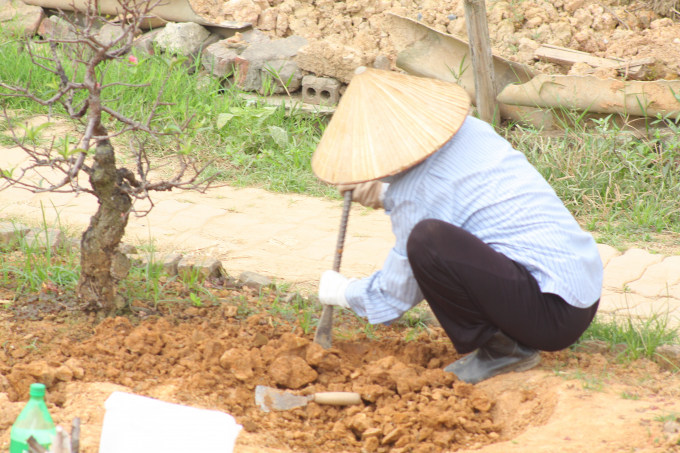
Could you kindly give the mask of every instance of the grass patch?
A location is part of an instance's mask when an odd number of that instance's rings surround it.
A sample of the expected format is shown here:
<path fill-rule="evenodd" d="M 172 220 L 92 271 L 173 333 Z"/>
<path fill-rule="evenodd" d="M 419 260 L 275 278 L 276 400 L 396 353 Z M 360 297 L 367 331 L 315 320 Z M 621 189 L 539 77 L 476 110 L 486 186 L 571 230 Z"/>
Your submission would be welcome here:
<path fill-rule="evenodd" d="M 221 173 L 220 179 L 241 186 L 258 186 L 269 190 L 286 193 L 302 193 L 319 196 L 338 197 L 334 188 L 318 181 L 312 173 L 310 161 L 327 121 L 322 117 L 280 107 L 267 106 L 264 100 L 245 100 L 240 90 L 232 86 L 225 86 L 220 80 L 206 75 L 201 62 L 197 60 L 192 68 L 176 65 L 164 57 L 137 54 L 139 64 L 132 64 L 125 60 L 109 62 L 103 70 L 102 85 L 117 82 L 147 86 L 139 88 L 127 86 L 115 86 L 104 89 L 102 98 L 107 105 L 124 115 L 137 121 L 145 121 L 152 109 L 158 92 L 162 89 L 162 102 L 168 104 L 159 106 L 153 126 L 161 130 L 173 128 L 191 118 L 191 126 L 184 138 L 186 147 L 205 162 L 215 160 L 209 173 Z M 0 47 L 0 58 L 5 62 L 0 69 L 0 80 L 11 85 L 29 87 L 44 100 L 56 91 L 58 81 L 55 75 L 33 65 L 27 52 L 18 50 L 22 47 L 18 41 Z M 22 98 L 2 97 L 8 90 L 0 89 L 0 102 L 18 118 L 50 113 L 48 108 Z M 167 157 L 171 138 L 162 137 L 150 144 L 151 155 L 159 158 Z M 105 113 L 102 119 L 109 132 L 114 132 L 121 126 Z M 123 160 L 127 138 L 121 137 L 115 142 Z M 65 113 L 60 105 L 55 105 L 51 113 L 57 117 L 64 117 Z M 3 139 L 3 146 L 11 146 L 11 140 Z M 4 119 L 0 125 L 3 130 L 8 129 Z M 68 75 L 73 75 L 74 68 L 67 68 Z M 163 87 L 163 81 L 169 73 L 167 84 Z M 23 131 L 17 130 L 19 137 L 23 137 Z M 45 46 L 33 46 L 41 50 Z M 81 133 L 84 126 L 78 124 Z"/>
<path fill-rule="evenodd" d="M 215 161 L 207 174 L 221 173 L 219 179 L 238 186 L 255 186 L 276 192 L 305 194 L 340 199 L 335 188 L 318 181 L 311 171 L 311 156 L 326 126 L 326 121 L 323 117 L 266 105 L 266 99 L 246 100 L 237 88 L 207 75 L 199 59 L 192 68 L 174 64 L 165 57 L 137 54 L 139 64 L 132 64 L 125 60 L 110 62 L 103 73 L 103 83 L 149 84 L 147 87 L 114 86 L 106 89 L 103 97 L 110 106 L 128 117 L 141 121 L 147 117 L 167 73 L 169 77 L 161 100 L 169 105 L 160 105 L 155 125 L 159 129 L 172 128 L 192 117 L 191 127 L 184 138 L 186 147 L 203 161 Z M 588 121 L 573 113 L 573 121 L 563 123 L 564 131 L 558 136 L 547 136 L 539 131 L 512 125 L 500 131 L 521 151 L 546 179 L 576 218 L 601 241 L 623 250 L 631 243 L 651 244 L 659 240 L 659 232 L 669 232 L 677 236 L 680 231 L 680 125 L 668 119 L 649 120 L 659 126 L 662 121 L 670 134 L 664 136 L 660 129 L 646 128 L 646 138 L 640 139 L 626 131 L 609 117 Z M 6 83 L 32 87 L 43 99 L 53 93 L 57 85 L 56 77 L 32 65 L 27 52 L 20 52 L 20 43 L 9 40 L 0 49 L 0 57 L 5 62 L 0 69 L 0 79 Z M 21 98 L 0 98 L 17 117 L 48 113 L 48 109 Z M 152 156 L 161 160 L 169 155 L 167 138 L 160 138 L 150 146 Z M 119 126 L 105 114 L 104 123 L 111 132 Z M 122 138 L 116 142 L 123 161 L 126 139 Z M 52 113 L 58 116 L 64 113 L 56 105 Z M 0 137 L 4 146 L 9 144 L 7 139 Z M 6 124 L 0 123 L 0 129 L 6 129 Z"/>
<path fill-rule="evenodd" d="M 524 153 L 530 161 L 548 181 L 573 215 L 584 222 L 586 229 L 598 233 L 601 241 L 617 246 L 623 241 L 652 241 L 652 234 L 663 231 L 680 232 L 680 134 L 680 124 L 667 120 L 658 119 L 652 121 L 657 125 L 663 121 L 671 133 L 664 136 L 661 129 L 649 129 L 649 139 L 638 139 L 618 126 L 610 116 L 600 120 L 593 120 L 595 127 L 586 127 L 585 121 L 578 122 L 573 126 L 567 126 L 560 136 L 547 137 L 534 130 L 518 128 L 520 133 L 505 133 L 516 148 Z"/>
<path fill-rule="evenodd" d="M 650 359 L 654 358 L 656 350 L 660 345 L 677 343 L 679 338 L 678 329 L 670 326 L 668 315 L 654 314 L 648 318 L 640 319 L 615 315 L 605 316 L 598 315 L 580 338 L 578 343 L 589 340 L 598 340 L 606 342 L 611 350 L 618 344 L 626 344 L 626 349 L 622 352 L 621 357 L 631 361 L 644 357 Z"/>

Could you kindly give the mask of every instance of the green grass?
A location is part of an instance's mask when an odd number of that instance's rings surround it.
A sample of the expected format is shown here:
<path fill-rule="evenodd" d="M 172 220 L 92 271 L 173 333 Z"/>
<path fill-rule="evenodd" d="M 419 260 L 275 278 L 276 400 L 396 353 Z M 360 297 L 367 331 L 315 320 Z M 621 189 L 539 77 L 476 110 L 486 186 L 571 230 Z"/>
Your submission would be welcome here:
<path fill-rule="evenodd" d="M 205 162 L 214 160 L 210 173 L 220 173 L 220 179 L 241 186 L 257 186 L 282 193 L 302 193 L 336 198 L 335 189 L 317 180 L 312 174 L 310 160 L 327 122 L 323 117 L 266 105 L 263 101 L 246 101 L 236 87 L 224 86 L 219 80 L 205 75 L 200 61 L 195 62 L 193 74 L 187 74 L 187 68 L 175 64 L 164 57 L 139 55 L 139 64 L 133 65 L 124 60 L 107 63 L 103 84 L 118 82 L 130 84 L 149 84 L 144 87 L 114 86 L 103 90 L 103 98 L 111 108 L 140 122 L 148 117 L 158 92 L 163 89 L 162 102 L 168 104 L 159 107 L 153 125 L 160 130 L 168 130 L 191 119 L 191 125 L 184 137 L 185 147 Z M 19 44 L 0 46 L 0 57 L 4 62 L 0 70 L 0 80 L 7 84 L 30 87 L 40 98 L 47 99 L 57 87 L 56 76 L 32 65 L 27 53 L 18 51 Z M 7 91 L 0 89 L 0 101 L 19 119 L 49 112 L 47 108 L 25 99 L 1 97 Z M 171 139 L 162 137 L 151 146 L 152 157 L 167 157 L 171 152 Z M 105 113 L 102 120 L 111 133 L 121 127 Z M 65 116 L 62 106 L 55 106 L 52 113 L 56 116 Z M 127 139 L 117 140 L 117 151 L 124 151 Z M 0 121 L 0 128 L 7 129 L 4 119 Z M 10 140 L 3 138 L 3 146 L 11 144 Z M 168 73 L 167 85 L 162 86 Z M 82 93 L 75 99 L 82 99 Z"/>
<path fill-rule="evenodd" d="M 658 347 L 664 344 L 678 343 L 679 338 L 678 329 L 670 326 L 668 315 L 660 314 L 653 314 L 645 319 L 635 319 L 625 316 L 597 316 L 578 341 L 599 340 L 606 342 L 612 350 L 617 344 L 626 344 L 626 350 L 620 354 L 621 358 L 632 361 L 641 358 L 655 359 L 655 352 Z"/>
<path fill-rule="evenodd" d="M 595 127 L 587 127 L 583 119 L 574 126 L 565 125 L 565 129 L 560 137 L 547 137 L 534 130 L 520 128 L 520 133 L 507 133 L 509 139 L 543 175 L 576 218 L 583 220 L 589 230 L 600 233 L 601 240 L 616 246 L 619 241 L 651 241 L 651 233 L 666 231 L 680 232 L 680 130 L 680 125 L 666 119 L 671 134 L 662 137 L 660 129 L 650 129 L 649 139 L 638 139 L 623 130 L 608 117 L 593 121 Z M 651 120 L 657 124 L 662 120 Z"/>
<path fill-rule="evenodd" d="M 146 118 L 166 75 L 170 74 L 163 91 L 163 102 L 170 104 L 161 106 L 154 124 L 159 129 L 172 128 L 192 118 L 191 127 L 184 138 L 186 148 L 205 162 L 213 160 L 209 174 L 219 173 L 219 180 L 238 186 L 256 186 L 281 193 L 301 193 L 338 199 L 335 189 L 317 180 L 311 172 L 310 158 L 327 123 L 322 117 L 266 105 L 265 99 L 246 101 L 239 90 L 205 74 L 201 62 L 197 61 L 191 74 L 184 65 L 175 65 L 165 57 L 138 55 L 139 64 L 133 65 L 124 60 L 109 63 L 106 68 L 104 83 L 119 82 L 150 85 L 142 88 L 118 86 L 106 89 L 104 97 L 111 107 L 138 121 Z M 663 137 L 659 129 L 648 127 L 662 121 L 651 119 L 645 127 L 646 138 L 640 139 L 627 132 L 609 117 L 597 120 L 586 120 L 583 115 L 566 112 L 561 136 L 547 136 L 533 129 L 509 126 L 500 131 L 519 149 L 549 182 L 574 216 L 601 241 L 622 249 L 632 242 L 652 243 L 659 232 L 680 233 L 680 126 L 669 119 L 663 120 L 670 133 Z M 32 65 L 26 52 L 18 52 L 18 43 L 0 46 L 0 56 L 4 63 L 0 69 L 0 79 L 7 83 L 26 86 L 30 81 L 39 96 L 48 97 L 56 87 L 56 77 Z M 21 98 L 2 98 L 2 102 L 18 117 L 48 113 L 46 108 Z M 162 138 L 150 146 L 152 157 L 168 157 L 172 152 L 170 138 Z M 112 132 L 119 126 L 105 115 L 104 122 Z M 117 146 L 123 158 L 124 140 L 119 140 Z M 0 143 L 7 146 L 9 139 L 0 136 Z M 63 114 L 57 105 L 52 113 Z M 7 126 L 0 120 L 0 130 Z"/>

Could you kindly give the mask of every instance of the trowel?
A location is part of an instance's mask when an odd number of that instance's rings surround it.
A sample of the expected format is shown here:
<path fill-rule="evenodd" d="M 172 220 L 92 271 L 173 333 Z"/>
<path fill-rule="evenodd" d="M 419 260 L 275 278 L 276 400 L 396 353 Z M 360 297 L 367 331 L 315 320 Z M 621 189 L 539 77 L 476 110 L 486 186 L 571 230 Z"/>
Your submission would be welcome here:
<path fill-rule="evenodd" d="M 329 349 L 332 345 L 333 309 L 333 305 L 324 305 L 314 338 L 314 342 L 318 344 L 325 349 Z M 352 190 L 344 191 L 344 200 L 340 226 L 334 261 L 333 270 L 339 273 L 341 259 L 343 251 L 349 213 L 352 201 Z"/>
<path fill-rule="evenodd" d="M 303 396 L 293 395 L 292 393 L 269 387 L 258 385 L 255 390 L 255 397 L 256 405 L 265 412 L 276 411 L 283 411 L 305 406 L 311 402 L 315 402 L 319 404 L 344 406 L 345 405 L 360 405 L 362 401 L 359 393 L 347 392 L 325 392 L 317 393 L 307 396 Z"/>

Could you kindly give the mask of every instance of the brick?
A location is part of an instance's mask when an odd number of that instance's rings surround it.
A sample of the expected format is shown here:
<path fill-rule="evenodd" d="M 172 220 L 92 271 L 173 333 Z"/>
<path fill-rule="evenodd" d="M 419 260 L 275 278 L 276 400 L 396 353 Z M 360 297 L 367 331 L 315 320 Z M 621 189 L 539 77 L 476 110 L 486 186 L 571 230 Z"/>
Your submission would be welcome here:
<path fill-rule="evenodd" d="M 256 40 L 242 52 L 239 59 L 234 62 L 235 72 L 235 82 L 242 89 L 246 91 L 256 91 L 263 93 L 263 81 L 267 76 L 273 81 L 274 93 L 285 93 L 286 89 L 290 92 L 296 91 L 301 85 L 302 73 L 297 63 L 293 58 L 301 48 L 307 44 L 307 39 L 296 35 L 274 41 Z"/>
<path fill-rule="evenodd" d="M 6 3 L 0 7 L 0 21 L 2 28 L 8 31 L 14 36 L 19 36 L 30 37 L 36 34 L 41 23 L 45 17 L 43 9 L 38 6 L 28 5 L 20 1 L 13 1 Z"/>
<path fill-rule="evenodd" d="M 226 39 L 206 47 L 203 51 L 202 65 L 216 77 L 227 77 L 233 74 L 235 66 L 235 62 L 239 59 L 239 55 L 237 51 L 226 46 Z"/>
<path fill-rule="evenodd" d="M 645 250 L 637 249 L 630 249 L 622 255 L 611 259 L 604 270 L 604 279 L 603 286 L 617 290 L 621 290 L 628 283 L 636 280 L 640 278 L 648 266 L 662 261 L 664 257 L 660 255 L 651 254 Z"/>
<path fill-rule="evenodd" d="M 303 103 L 318 105 L 333 105 L 338 103 L 340 96 L 340 82 L 332 78 L 318 77 L 309 75 L 302 78 L 302 97 Z"/>

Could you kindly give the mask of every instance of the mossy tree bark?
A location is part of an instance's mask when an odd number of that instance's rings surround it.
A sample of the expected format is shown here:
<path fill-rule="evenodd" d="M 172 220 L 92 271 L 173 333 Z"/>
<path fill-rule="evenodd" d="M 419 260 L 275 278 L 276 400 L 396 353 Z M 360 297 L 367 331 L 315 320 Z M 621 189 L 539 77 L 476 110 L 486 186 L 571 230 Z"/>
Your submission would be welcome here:
<path fill-rule="evenodd" d="M 86 304 L 88 310 L 101 311 L 108 315 L 115 310 L 116 283 L 111 274 L 111 265 L 113 256 L 124 234 L 132 204 L 131 197 L 122 190 L 124 170 L 116 168 L 115 151 L 108 140 L 103 140 L 97 144 L 90 180 L 91 185 L 98 199 L 99 205 L 98 211 L 92 218 L 89 226 L 83 235 L 81 243 L 81 274 L 78 286 L 78 292 Z"/>

